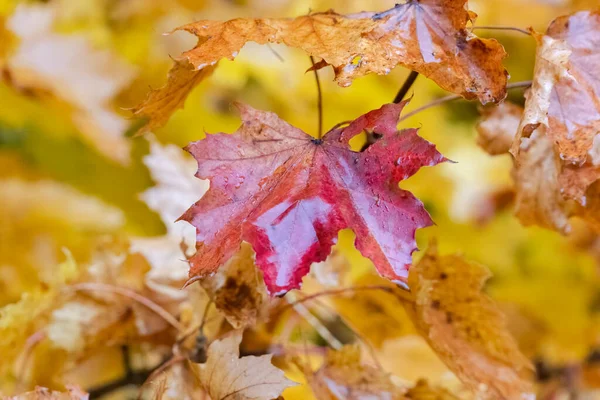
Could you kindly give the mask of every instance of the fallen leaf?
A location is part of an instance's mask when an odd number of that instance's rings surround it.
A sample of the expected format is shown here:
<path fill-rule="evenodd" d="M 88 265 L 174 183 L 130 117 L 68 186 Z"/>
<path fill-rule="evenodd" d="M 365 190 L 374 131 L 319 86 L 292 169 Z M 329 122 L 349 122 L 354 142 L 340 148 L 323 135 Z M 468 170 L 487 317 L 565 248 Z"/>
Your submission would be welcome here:
<path fill-rule="evenodd" d="M 236 331 L 222 339 L 213 341 L 208 348 L 207 363 L 196 366 L 197 374 L 202 386 L 213 400 L 270 400 L 276 398 L 287 388 L 295 385 L 295 383 L 285 378 L 284 373 L 271 364 L 272 355 L 239 357 L 239 348 L 242 338 L 242 331 Z"/>
<path fill-rule="evenodd" d="M 524 224 L 537 224 L 564 232 L 570 231 L 569 216 L 578 215 L 587 218 L 596 214 L 597 209 L 593 207 L 592 191 L 588 193 L 591 184 L 600 178 L 599 138 L 600 124 L 600 77 L 590 72 L 600 69 L 600 59 L 596 56 L 600 51 L 600 12 L 583 11 L 572 15 L 558 18 L 551 23 L 545 35 L 534 33 L 538 46 L 533 84 L 526 96 L 525 110 L 511 150 L 516 161 L 517 203 L 517 214 Z"/>
<path fill-rule="evenodd" d="M 263 280 L 254 264 L 254 255 L 249 244 L 242 243 L 241 249 L 223 266 L 213 276 L 202 279 L 201 284 L 214 302 L 216 307 L 224 314 L 228 322 L 236 329 L 251 327 L 256 325 L 260 319 L 266 317 L 264 307 L 269 300 Z"/>
<path fill-rule="evenodd" d="M 73 108 L 72 121 L 81 133 L 82 139 L 110 159 L 123 164 L 129 163 L 130 144 L 124 136 L 128 125 L 127 121 L 112 110 L 110 102 L 134 77 L 134 69 L 109 51 L 95 49 L 84 36 L 59 34 L 53 31 L 57 8 L 53 3 L 43 5 L 19 4 L 6 25 L 20 41 L 19 46 L 7 60 L 6 67 L 11 77 L 10 82 L 20 90 L 40 90 L 48 92 L 67 103 Z"/>
<path fill-rule="evenodd" d="M 405 66 L 430 78 L 443 88 L 469 99 L 478 99 L 483 103 L 502 101 L 506 95 L 507 73 L 501 63 L 506 54 L 502 46 L 494 39 L 479 39 L 465 27 L 476 15 L 466 9 L 467 0 L 409 0 L 387 11 L 342 15 L 332 12 L 314 13 L 292 19 L 252 19 L 240 18 L 224 22 L 201 20 L 175 29 L 188 31 L 200 38 L 197 46 L 183 54 L 172 69 L 166 86 L 151 93 L 143 104 L 134 109 L 135 114 L 149 118 L 148 129 L 163 125 L 172 113 L 179 108 L 190 91 L 209 73 L 210 68 L 223 58 L 233 60 L 249 40 L 260 44 L 279 43 L 303 49 L 310 55 L 323 59 L 314 68 L 321 68 L 331 64 L 335 73 L 335 79 L 341 86 L 348 86 L 353 79 L 370 73 L 387 74 L 397 65 Z M 189 61 L 198 72 L 192 73 L 184 61 Z"/>
<path fill-rule="evenodd" d="M 371 259 L 382 276 L 394 281 L 405 282 L 412 252 L 417 248 L 414 237 L 416 229 L 431 225 L 431 220 L 421 202 L 408 192 L 398 188 L 398 182 L 411 176 L 423 166 L 432 166 L 445 160 L 433 145 L 419 137 L 415 128 L 398 132 L 396 126 L 401 111 L 406 103 L 386 105 L 358 118 L 347 127 L 332 130 L 321 139 L 316 139 L 288 124 L 272 113 L 255 110 L 248 106 L 238 105 L 244 123 L 234 135 L 216 134 L 191 144 L 186 148 L 198 161 L 197 177 L 210 179 L 211 186 L 208 192 L 181 217 L 195 226 L 197 231 L 197 252 L 190 260 L 190 283 L 202 277 L 213 273 L 239 249 L 242 240 L 249 242 L 256 253 L 256 264 L 263 272 L 269 294 L 281 294 L 298 287 L 313 262 L 323 261 L 329 253 L 340 229 L 349 228 L 356 232 L 356 247 L 365 256 Z M 348 141 L 365 130 L 377 131 L 383 137 L 376 143 L 361 153 L 351 151 Z"/>
<path fill-rule="evenodd" d="M 515 203 L 516 215 L 525 226 L 535 224 L 565 232 L 569 231 L 569 214 L 566 210 L 568 206 L 566 200 L 561 192 L 559 180 L 560 168 L 560 161 L 554 151 L 550 139 L 544 135 L 545 129 L 540 129 L 528 138 L 522 138 L 517 163 L 513 172 L 516 194 Z"/>
<path fill-rule="evenodd" d="M 67 392 L 54 391 L 43 387 L 37 386 L 33 391 L 6 398 L 6 400 L 89 400 L 89 394 L 82 391 L 79 387 L 72 385 L 67 385 Z"/>
<path fill-rule="evenodd" d="M 476 143 L 490 155 L 498 155 L 507 153 L 511 147 L 518 130 L 520 121 L 523 113 L 523 108 L 510 102 L 504 102 L 498 105 L 487 108 L 482 110 L 482 117 L 477 125 L 477 129 L 478 135 Z"/>
<path fill-rule="evenodd" d="M 196 179 L 193 175 L 196 169 L 196 162 L 179 147 L 172 145 L 163 145 L 157 142 L 155 138 L 150 138 L 150 153 L 144 157 L 144 162 L 148 168 L 156 185 L 142 193 L 142 200 L 153 210 L 159 214 L 167 230 L 167 234 L 159 237 L 134 238 L 131 242 L 131 252 L 137 252 L 143 255 L 150 265 L 151 269 L 146 276 L 147 283 L 152 289 L 172 296 L 185 295 L 180 289 L 186 278 L 189 267 L 186 261 L 187 255 L 184 248 L 194 248 L 196 240 L 194 228 L 185 222 L 176 222 L 177 218 L 197 199 L 205 194 L 208 188 L 208 181 Z"/>
<path fill-rule="evenodd" d="M 139 134 L 157 129 L 165 124 L 174 112 L 183 107 L 186 99 L 190 92 L 203 80 L 211 75 L 216 66 L 208 66 L 198 71 L 186 60 L 175 60 L 174 64 L 169 72 L 166 85 L 150 92 L 142 103 L 131 109 L 134 115 L 147 121 L 137 132 Z"/>
<path fill-rule="evenodd" d="M 67 260 L 58 266 L 52 280 L 47 282 L 45 288 L 36 290 L 29 293 L 24 293 L 18 301 L 0 308 L 0 354 L 2 354 L 2 363 L 0 363 L 0 389 L 4 388 L 3 384 L 7 384 L 14 379 L 14 370 L 16 361 L 28 342 L 29 338 L 34 337 L 48 321 L 49 315 L 55 307 L 60 306 L 60 290 L 63 285 L 76 277 L 79 271 L 73 259 L 68 255 Z"/>
<path fill-rule="evenodd" d="M 328 351 L 323 364 L 315 373 L 306 373 L 307 380 L 316 397 L 323 400 L 352 400 L 373 399 L 404 400 L 404 390 L 393 383 L 389 374 L 379 368 L 362 363 L 359 346 L 345 346 L 341 349 L 336 351 L 332 350 Z"/>
<path fill-rule="evenodd" d="M 459 255 L 439 256 L 435 244 L 427 252 L 418 264 L 413 267 L 409 276 L 409 284 L 414 295 L 415 303 L 407 308 L 420 332 L 450 369 L 467 385 L 474 391 L 485 398 L 496 399 L 514 399 L 533 398 L 533 390 L 529 377 L 532 367 L 528 359 L 521 354 L 515 341 L 509 333 L 503 315 L 491 298 L 481 292 L 484 283 L 490 276 L 489 271 L 483 266 L 466 261 Z"/>

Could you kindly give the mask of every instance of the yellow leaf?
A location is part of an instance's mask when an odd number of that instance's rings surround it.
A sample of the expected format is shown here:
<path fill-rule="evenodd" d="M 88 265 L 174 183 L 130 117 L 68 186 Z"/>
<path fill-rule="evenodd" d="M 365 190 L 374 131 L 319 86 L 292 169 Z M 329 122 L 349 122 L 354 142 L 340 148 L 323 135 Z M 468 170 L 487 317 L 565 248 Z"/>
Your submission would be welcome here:
<path fill-rule="evenodd" d="M 491 298 L 481 292 L 485 282 L 490 276 L 488 269 L 480 265 L 468 262 L 458 255 L 439 256 L 435 245 L 429 249 L 420 262 L 411 269 L 409 276 L 409 284 L 414 294 L 415 304 L 407 307 L 419 331 L 450 369 L 466 384 L 485 398 L 496 399 L 517 399 L 532 396 L 532 387 L 528 377 L 532 365 L 520 352 L 515 341 L 508 332 L 503 315 Z"/>

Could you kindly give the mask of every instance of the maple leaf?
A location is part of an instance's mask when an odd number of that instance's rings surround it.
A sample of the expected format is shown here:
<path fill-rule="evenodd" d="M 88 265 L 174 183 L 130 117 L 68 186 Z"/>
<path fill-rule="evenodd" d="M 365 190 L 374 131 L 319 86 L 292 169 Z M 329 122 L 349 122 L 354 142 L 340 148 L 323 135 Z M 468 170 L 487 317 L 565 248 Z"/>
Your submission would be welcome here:
<path fill-rule="evenodd" d="M 207 362 L 196 366 L 197 374 L 202 386 L 213 400 L 270 400 L 276 398 L 287 388 L 295 385 L 295 383 L 285 378 L 284 373 L 271 364 L 272 355 L 239 357 L 239 348 L 242 338 L 242 331 L 238 330 L 224 338 L 211 343 L 207 352 Z"/>
<path fill-rule="evenodd" d="M 524 224 L 537 224 L 564 232 L 570 231 L 569 216 L 578 215 L 588 219 L 597 214 L 598 208 L 591 185 L 600 177 L 600 157 L 598 152 L 600 125 L 600 77 L 592 72 L 600 69 L 600 11 L 592 12 L 585 11 L 556 19 L 550 25 L 545 35 L 534 34 L 539 44 L 532 88 L 526 95 L 525 109 L 511 151 L 515 157 L 516 167 L 515 178 L 517 185 L 517 214 Z"/>
<path fill-rule="evenodd" d="M 7 58 L 6 67 L 10 78 L 9 82 L 18 89 L 40 90 L 48 92 L 72 106 L 72 121 L 82 134 L 82 139 L 93 146 L 101 153 L 112 160 L 126 165 L 129 161 L 130 144 L 123 135 L 127 128 L 127 121 L 111 110 L 110 103 L 113 97 L 131 81 L 135 72 L 133 68 L 110 52 L 94 49 L 87 39 L 82 36 L 58 34 L 52 29 L 59 8 L 54 3 L 46 5 L 35 5 L 19 4 L 6 25 L 20 40 L 19 47 Z"/>
<path fill-rule="evenodd" d="M 314 68 L 321 68 L 331 64 L 335 73 L 335 79 L 341 86 L 348 86 L 353 79 L 371 73 L 386 74 L 397 65 L 402 65 L 431 78 L 444 89 L 457 93 L 468 99 L 478 99 L 483 103 L 501 101 L 506 95 L 507 73 L 501 63 L 506 54 L 502 46 L 495 40 L 478 38 L 466 29 L 466 24 L 476 16 L 466 8 L 467 0 L 410 0 L 387 11 L 342 15 L 332 12 L 316 13 L 291 19 L 252 19 L 238 18 L 226 22 L 202 20 L 175 29 L 187 31 L 199 37 L 198 46 L 184 53 L 171 70 L 166 86 L 151 93 L 143 104 L 134 109 L 135 114 L 150 118 L 145 131 L 164 124 L 172 112 L 179 108 L 188 94 L 211 71 L 207 71 L 222 58 L 233 60 L 248 41 L 260 43 L 279 43 L 302 49 L 311 55 L 323 59 Z M 184 60 L 188 61 L 199 71 L 192 73 Z"/>
<path fill-rule="evenodd" d="M 313 262 L 324 261 L 342 228 L 351 228 L 356 234 L 356 248 L 372 260 L 380 274 L 394 281 L 405 282 L 412 252 L 416 249 L 415 230 L 431 225 L 431 220 L 420 201 L 408 192 L 398 188 L 398 182 L 411 176 L 423 166 L 432 166 L 446 160 L 433 145 L 418 136 L 415 128 L 398 132 L 396 126 L 401 111 L 406 103 L 385 105 L 358 118 L 345 128 L 332 130 L 321 139 L 316 139 L 280 119 L 274 113 L 259 111 L 240 104 L 243 124 L 235 134 L 214 134 L 189 145 L 187 149 L 198 161 L 197 177 L 211 180 L 210 190 L 181 217 L 197 228 L 197 252 L 190 260 L 190 283 L 217 270 L 239 249 L 242 240 L 249 241 L 256 253 L 256 265 L 262 269 L 267 288 L 271 294 L 281 294 L 298 287 Z M 379 132 L 383 137 L 363 152 L 353 152 L 348 141 L 365 130 Z"/>
<path fill-rule="evenodd" d="M 456 255 L 438 256 L 436 245 L 432 245 L 420 262 L 411 269 L 409 284 L 415 299 L 415 304 L 406 307 L 422 335 L 445 363 L 463 382 L 475 391 L 479 391 L 484 383 L 485 389 L 481 394 L 484 398 L 499 399 L 511 399 L 524 398 L 532 394 L 532 386 L 528 376 L 532 367 L 528 359 L 521 354 L 515 341 L 509 333 L 503 315 L 491 298 L 481 292 L 483 284 L 490 276 L 489 271 L 483 266 L 465 261 L 462 257 Z"/>

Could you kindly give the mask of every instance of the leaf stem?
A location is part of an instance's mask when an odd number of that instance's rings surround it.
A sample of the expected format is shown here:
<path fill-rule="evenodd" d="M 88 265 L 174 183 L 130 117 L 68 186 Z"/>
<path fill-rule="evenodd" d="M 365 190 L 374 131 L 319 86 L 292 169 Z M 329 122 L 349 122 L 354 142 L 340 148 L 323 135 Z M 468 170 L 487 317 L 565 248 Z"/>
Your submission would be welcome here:
<path fill-rule="evenodd" d="M 321 139 L 323 134 L 323 99 L 322 92 L 319 75 L 317 69 L 313 69 L 314 74 L 317 88 L 318 96 L 318 105 L 317 103 L 318 111 L 318 139 Z M 314 56 L 309 56 L 313 67 L 315 66 Z"/>
<path fill-rule="evenodd" d="M 509 26 L 473 26 L 470 31 L 479 30 L 498 30 L 509 31 L 513 31 L 521 33 L 525 35 L 531 36 L 531 33 L 527 30 L 521 28 Z"/>
<path fill-rule="evenodd" d="M 399 122 L 403 121 L 425 110 L 456 100 L 464 98 L 459 95 L 450 95 L 438 99 L 434 101 L 416 109 L 406 114 L 399 119 Z M 507 90 L 519 88 L 526 88 L 532 85 L 532 81 L 524 81 L 522 82 L 518 82 L 512 83 L 507 85 Z"/>
<path fill-rule="evenodd" d="M 411 71 L 411 72 L 407 78 L 398 92 L 394 100 L 393 99 L 393 103 L 400 103 L 404 98 L 418 77 L 419 73 L 415 71 Z"/>

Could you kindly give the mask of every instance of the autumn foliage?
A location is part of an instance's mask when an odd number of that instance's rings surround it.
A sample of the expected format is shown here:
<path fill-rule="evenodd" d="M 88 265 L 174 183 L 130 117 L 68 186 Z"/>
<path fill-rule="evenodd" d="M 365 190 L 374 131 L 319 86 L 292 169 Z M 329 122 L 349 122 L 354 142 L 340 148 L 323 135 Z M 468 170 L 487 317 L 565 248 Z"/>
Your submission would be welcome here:
<path fill-rule="evenodd" d="M 355 2 L 371 10 L 367 12 L 340 1 L 312 1 L 317 11 L 299 12 L 295 1 L 250 2 L 97 0 L 75 4 L 54 0 L 46 2 L 8 2 L 0 8 L 0 66 L 2 70 L 0 140 L 0 397 L 8 399 L 81 399 L 108 398 L 245 400 L 298 399 L 368 399 L 407 400 L 596 398 L 600 392 L 600 46 L 600 11 L 594 1 L 526 2 L 493 0 L 479 5 L 481 16 L 470 10 L 467 0 L 422 0 Z M 433 108 L 443 105 L 451 112 L 431 114 Z M 530 80 L 510 80 L 513 73 Z"/>

